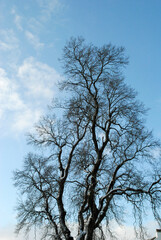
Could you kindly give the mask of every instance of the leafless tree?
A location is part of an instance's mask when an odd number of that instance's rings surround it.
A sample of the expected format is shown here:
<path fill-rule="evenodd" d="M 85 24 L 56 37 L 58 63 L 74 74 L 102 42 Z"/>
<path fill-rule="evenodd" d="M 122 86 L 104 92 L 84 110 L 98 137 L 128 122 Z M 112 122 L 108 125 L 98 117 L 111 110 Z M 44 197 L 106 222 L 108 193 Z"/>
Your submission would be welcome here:
<path fill-rule="evenodd" d="M 136 98 L 136 92 L 125 83 L 122 74 L 123 67 L 129 62 L 124 53 L 124 48 L 118 48 L 109 44 L 102 47 L 96 47 L 91 44 L 87 45 L 82 38 L 72 38 L 66 45 L 63 52 L 62 62 L 66 78 L 60 85 L 61 89 L 68 92 L 66 100 L 59 105 L 53 102 L 48 115 L 42 118 L 35 128 L 35 133 L 29 135 L 29 143 L 38 148 L 39 154 L 29 153 L 25 160 L 23 169 L 15 171 L 14 176 L 15 184 L 22 196 L 17 208 L 18 216 L 17 232 L 24 228 L 28 230 L 35 224 L 40 225 L 44 230 L 44 238 L 48 239 L 67 240 L 73 239 L 70 227 L 73 221 L 78 229 L 77 240 L 106 239 L 104 231 L 105 224 L 112 234 L 113 230 L 109 228 L 111 220 L 115 219 L 117 222 L 121 222 L 124 215 L 123 205 L 127 204 L 133 207 L 134 218 L 138 224 L 140 231 L 139 239 L 144 239 L 142 221 L 144 206 L 151 206 L 155 218 L 160 222 L 159 212 L 161 204 L 161 167 L 159 159 L 155 157 L 160 148 L 159 142 L 154 139 L 152 133 L 146 129 L 144 119 L 146 109 Z"/>

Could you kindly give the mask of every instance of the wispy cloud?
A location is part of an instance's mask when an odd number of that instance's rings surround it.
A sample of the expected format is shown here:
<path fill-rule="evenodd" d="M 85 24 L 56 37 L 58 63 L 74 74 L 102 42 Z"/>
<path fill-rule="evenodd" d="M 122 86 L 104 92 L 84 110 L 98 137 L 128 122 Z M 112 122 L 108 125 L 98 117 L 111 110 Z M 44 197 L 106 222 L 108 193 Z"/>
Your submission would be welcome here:
<path fill-rule="evenodd" d="M 44 43 L 41 43 L 38 37 L 29 31 L 26 31 L 25 34 L 30 43 L 31 43 L 36 50 L 37 50 L 44 47 Z"/>
<path fill-rule="evenodd" d="M 55 13 L 63 7 L 62 2 L 61 4 L 60 0 L 37 0 L 38 5 L 40 6 L 42 15 L 41 18 L 43 21 L 47 21 L 52 15 L 54 13 Z"/>
<path fill-rule="evenodd" d="M 2 30 L 1 28 L 0 33 L 0 50 L 6 51 L 16 49 L 18 48 L 18 40 L 15 35 L 13 31 L 14 30 Z"/>
<path fill-rule="evenodd" d="M 17 28 L 18 29 L 22 31 L 23 30 L 22 23 L 22 17 L 16 13 L 16 12 L 15 8 L 12 8 L 11 13 L 13 14 L 14 18 L 14 22 Z"/>
<path fill-rule="evenodd" d="M 17 15 L 15 15 L 15 17 L 14 21 L 18 29 L 22 31 L 23 29 L 21 23 L 21 18 L 22 20 L 21 16 Z"/>
<path fill-rule="evenodd" d="M 27 27 L 28 30 L 29 28 L 30 32 L 33 32 L 37 34 L 43 30 L 43 24 L 40 20 L 39 18 L 34 17 L 30 17 L 27 22 L 28 22 Z"/>
<path fill-rule="evenodd" d="M 18 30 L 20 30 L 23 37 L 25 36 L 25 38 L 33 47 L 36 51 L 38 51 L 42 49 L 45 45 L 44 41 L 43 43 L 39 34 L 43 32 L 47 32 L 49 28 L 46 28 L 46 24 L 50 21 L 52 20 L 52 23 L 59 24 L 60 22 L 61 21 L 57 21 L 57 17 L 64 7 L 64 6 L 60 0 L 36 0 L 37 5 L 36 6 L 38 10 L 34 15 L 30 14 L 29 16 L 27 15 L 21 15 L 21 12 L 18 11 L 18 7 L 13 7 L 11 11 L 12 17 L 13 15 L 13 20 Z M 6 49 L 10 48 L 9 47 L 6 42 L 2 41 L 1 43 L 0 41 L 0 48 Z M 30 12 L 30 8 L 28 5 L 28 9 Z M 50 46 L 48 44 L 46 47 Z"/>
<path fill-rule="evenodd" d="M 10 68 L 7 70 L 11 71 L 14 68 L 18 61 L 20 56 L 21 56 L 21 51 L 19 45 L 19 41 L 17 37 L 16 36 L 15 32 L 11 29 L 0 29 L 0 67 L 6 67 Z"/>
<path fill-rule="evenodd" d="M 34 18 L 28 18 L 23 16 L 23 17 L 17 13 L 16 9 L 13 7 L 11 11 L 11 13 L 13 16 L 15 25 L 19 31 L 20 30 L 22 32 L 33 47 L 37 50 L 42 49 L 40 48 L 44 47 L 44 43 L 43 43 L 39 40 L 38 33 L 38 29 L 39 29 L 41 25 L 40 20 L 39 21 Z M 29 29 L 31 30 L 26 30 L 26 28 Z"/>

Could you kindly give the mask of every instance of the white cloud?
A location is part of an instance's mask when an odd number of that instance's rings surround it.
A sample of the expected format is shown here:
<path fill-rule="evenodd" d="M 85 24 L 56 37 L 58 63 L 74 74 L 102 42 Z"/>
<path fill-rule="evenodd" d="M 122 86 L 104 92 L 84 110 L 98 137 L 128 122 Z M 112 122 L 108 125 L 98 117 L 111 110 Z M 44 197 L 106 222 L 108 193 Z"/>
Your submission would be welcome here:
<path fill-rule="evenodd" d="M 14 80 L 15 79 L 9 79 L 4 69 L 0 68 L 0 126 L 3 130 L 2 134 L 6 134 L 6 131 L 9 131 L 10 127 L 11 128 L 14 123 L 17 113 L 20 112 L 23 114 L 24 110 L 26 109 L 26 105 L 20 95 L 18 86 L 17 85 Z"/>
<path fill-rule="evenodd" d="M 161 151 L 159 147 L 154 150 L 151 150 L 152 156 L 157 159 L 159 159 L 161 155 Z"/>
<path fill-rule="evenodd" d="M 134 231 L 133 226 L 131 226 L 123 225 L 122 227 L 114 225 L 114 229 L 113 227 L 112 231 L 115 231 L 119 240 L 132 240 L 136 239 Z M 0 240 L 17 240 L 24 239 L 24 232 L 21 232 L 18 236 L 14 234 L 15 226 L 13 225 L 9 225 L 0 228 Z M 154 221 L 150 221 L 152 222 L 148 222 L 146 226 L 147 229 L 149 234 L 148 238 L 151 238 L 156 236 L 156 230 L 158 227 L 157 223 Z M 34 239 L 35 234 L 35 230 L 36 230 L 36 234 L 37 238 L 40 238 L 41 234 L 40 233 L 40 228 L 36 229 L 35 229 L 35 227 L 29 232 L 28 233 L 28 238 L 26 239 Z M 79 224 L 75 223 L 70 224 L 69 222 L 71 233 L 72 231 L 72 235 L 76 238 L 77 234 L 77 227 L 78 225 Z M 107 239 L 111 239 L 110 238 L 108 235 L 108 231 L 107 233 Z"/>
<path fill-rule="evenodd" d="M 25 240 L 30 239 L 34 239 L 34 230 L 26 236 L 26 234 L 22 233 L 21 233 L 18 235 L 14 233 L 15 229 L 15 226 L 10 224 L 9 226 L 9 224 L 5 226 L 0 228 L 0 240 L 18 240 L 27 239 Z"/>
<path fill-rule="evenodd" d="M 41 43 L 38 37 L 29 31 L 26 31 L 25 34 L 30 43 L 32 44 L 34 48 L 38 50 L 39 49 L 43 47 L 44 47 L 44 43 Z"/>
<path fill-rule="evenodd" d="M 12 129 L 21 132 L 25 130 L 28 130 L 32 128 L 34 123 L 38 121 L 43 112 L 41 111 L 43 110 L 37 109 L 31 109 L 29 108 L 27 109 L 28 108 L 24 109 L 21 113 L 21 111 L 16 114 L 13 122 Z"/>
<path fill-rule="evenodd" d="M 136 239 L 135 233 L 133 225 L 125 224 L 121 226 L 120 226 L 114 222 L 113 221 L 111 222 L 112 226 L 112 230 L 116 233 L 116 237 L 117 236 L 119 240 L 132 240 Z M 147 231 L 148 237 L 148 238 L 153 237 L 155 236 L 156 230 L 158 227 L 158 225 L 156 221 L 149 221 L 145 223 L 145 227 Z"/>
<path fill-rule="evenodd" d="M 2 68 L 0 68 L 0 129 L 6 129 L 5 134 L 11 130 L 19 134 L 24 131 L 28 131 L 33 125 L 40 117 L 43 113 L 46 108 L 47 104 L 50 104 L 50 102 L 58 90 L 56 86 L 57 81 L 61 79 L 60 75 L 52 68 L 45 64 L 37 61 L 33 58 L 28 58 L 17 68 L 17 72 L 14 77 L 8 77 L 5 70 Z"/>
<path fill-rule="evenodd" d="M 49 65 L 37 61 L 33 58 L 32 57 L 25 60 L 18 70 L 18 77 L 20 78 L 27 90 L 27 93 L 34 98 L 43 98 L 48 100 L 52 98 L 54 93 L 57 91 L 56 83 L 61 79 L 60 75 L 52 68 L 48 66 Z"/>
<path fill-rule="evenodd" d="M 17 92 L 17 85 L 14 83 L 8 78 L 7 79 L 6 71 L 5 73 L 4 69 L 0 68 L 0 107 L 1 115 L 4 111 L 8 110 L 13 111 L 22 109 L 24 106 L 24 104 L 19 95 Z"/>

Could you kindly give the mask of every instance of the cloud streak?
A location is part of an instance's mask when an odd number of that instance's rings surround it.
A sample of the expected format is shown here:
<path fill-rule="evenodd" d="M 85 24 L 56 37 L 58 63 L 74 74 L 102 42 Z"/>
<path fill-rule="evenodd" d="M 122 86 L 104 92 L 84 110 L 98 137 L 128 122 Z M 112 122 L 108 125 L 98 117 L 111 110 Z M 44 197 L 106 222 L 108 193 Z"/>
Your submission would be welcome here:
<path fill-rule="evenodd" d="M 22 23 L 22 17 L 16 13 L 16 11 L 14 7 L 11 11 L 12 15 L 13 13 L 14 18 L 14 22 L 17 28 L 17 29 L 22 31 L 23 30 Z"/>
<path fill-rule="evenodd" d="M 49 19 L 50 19 L 53 13 L 55 13 L 62 8 L 62 5 L 59 0 L 37 0 L 37 2 L 41 9 L 41 20 L 45 22 Z"/>
<path fill-rule="evenodd" d="M 14 31 L 11 29 L 0 29 L 0 66 L 1 68 L 4 67 L 10 72 L 15 68 L 18 61 L 21 55 L 21 52 L 19 44 L 19 40 L 16 35 Z"/>
<path fill-rule="evenodd" d="M 38 50 L 44 47 L 44 43 L 41 43 L 38 37 L 29 31 L 26 31 L 25 34 L 28 40 L 35 49 Z"/>

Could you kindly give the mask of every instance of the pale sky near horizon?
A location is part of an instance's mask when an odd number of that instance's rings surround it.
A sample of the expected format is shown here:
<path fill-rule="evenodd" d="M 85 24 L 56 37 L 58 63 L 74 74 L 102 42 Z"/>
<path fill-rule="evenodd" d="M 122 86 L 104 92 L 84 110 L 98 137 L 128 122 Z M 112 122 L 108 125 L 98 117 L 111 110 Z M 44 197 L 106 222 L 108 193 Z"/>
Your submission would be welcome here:
<path fill-rule="evenodd" d="M 23 239 L 15 237 L 13 229 L 16 222 L 14 209 L 17 197 L 15 188 L 13 187 L 12 174 L 13 170 L 22 166 L 24 156 L 30 149 L 25 140 L 25 135 L 44 112 L 53 97 L 58 97 L 58 91 L 56 83 L 61 80 L 63 73 L 60 62 L 57 59 L 61 57 L 62 49 L 67 40 L 72 36 L 83 36 L 87 41 L 99 46 L 110 42 L 117 46 L 124 46 L 130 62 L 124 72 L 125 78 L 127 83 L 136 89 L 138 93 L 138 98 L 143 101 L 146 107 L 150 108 L 147 118 L 147 126 L 154 131 L 156 137 L 161 139 L 161 0 L 87 0 L 0 0 L 0 128 L 1 132 L 0 139 L 0 191 L 1 195 L 0 202 L 0 240 L 8 240 Z"/>

